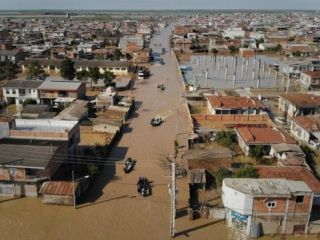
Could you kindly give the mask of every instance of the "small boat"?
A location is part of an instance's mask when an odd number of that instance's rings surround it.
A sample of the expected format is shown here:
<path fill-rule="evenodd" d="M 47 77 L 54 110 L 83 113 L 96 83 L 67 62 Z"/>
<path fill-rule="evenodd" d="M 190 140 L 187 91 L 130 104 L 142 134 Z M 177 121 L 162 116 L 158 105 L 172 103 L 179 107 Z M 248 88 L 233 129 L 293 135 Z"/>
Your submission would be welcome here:
<path fill-rule="evenodd" d="M 132 171 L 134 167 L 136 161 L 131 158 L 127 158 L 124 164 L 123 171 L 126 173 L 128 173 Z"/>
<path fill-rule="evenodd" d="M 152 118 L 151 122 L 150 122 L 152 126 L 157 127 L 155 126 L 160 126 L 161 125 L 163 121 L 161 117 L 159 116 L 155 116 L 157 117 Z"/>
<path fill-rule="evenodd" d="M 137 190 L 140 195 L 144 197 L 151 195 L 151 185 L 149 181 L 146 177 L 140 177 L 137 184 Z"/>

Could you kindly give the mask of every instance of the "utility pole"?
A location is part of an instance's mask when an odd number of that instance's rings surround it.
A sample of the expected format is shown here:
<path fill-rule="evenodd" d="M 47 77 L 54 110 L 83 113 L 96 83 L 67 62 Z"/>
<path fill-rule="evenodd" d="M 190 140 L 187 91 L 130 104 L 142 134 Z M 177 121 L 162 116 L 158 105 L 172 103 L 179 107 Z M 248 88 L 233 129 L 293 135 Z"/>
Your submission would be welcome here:
<path fill-rule="evenodd" d="M 73 190 L 73 201 L 74 209 L 76 209 L 76 198 L 75 185 L 75 181 L 74 172 L 72 169 L 72 176 Z"/>
<path fill-rule="evenodd" d="M 174 162 L 171 163 L 171 186 L 170 190 L 171 198 L 171 206 L 170 223 L 170 235 L 171 237 L 175 237 L 176 225 L 175 227 L 176 209 L 176 187 L 175 170 L 176 165 L 175 160 L 176 160 L 174 157 Z"/>

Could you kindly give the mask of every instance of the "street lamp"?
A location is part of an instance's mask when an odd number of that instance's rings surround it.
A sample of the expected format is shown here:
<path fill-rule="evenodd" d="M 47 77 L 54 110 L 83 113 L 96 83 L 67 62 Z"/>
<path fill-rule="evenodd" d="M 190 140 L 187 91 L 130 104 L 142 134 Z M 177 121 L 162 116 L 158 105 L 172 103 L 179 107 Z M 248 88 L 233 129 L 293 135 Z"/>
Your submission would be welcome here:
<path fill-rule="evenodd" d="M 91 176 L 87 175 L 86 176 L 76 179 L 75 180 L 74 171 L 72 171 L 72 175 L 73 189 L 73 201 L 74 209 L 76 209 L 76 192 L 75 185 L 75 181 L 80 181 L 84 179 L 87 179 Z"/>

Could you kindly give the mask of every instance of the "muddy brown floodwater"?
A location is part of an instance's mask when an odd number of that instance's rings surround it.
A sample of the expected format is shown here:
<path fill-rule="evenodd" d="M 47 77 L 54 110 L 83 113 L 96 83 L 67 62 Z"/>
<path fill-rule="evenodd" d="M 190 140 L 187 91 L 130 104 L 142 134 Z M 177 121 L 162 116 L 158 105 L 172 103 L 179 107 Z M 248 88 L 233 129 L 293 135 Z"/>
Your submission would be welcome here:
<path fill-rule="evenodd" d="M 0 199 L 0 240 L 8 240 L 69 239 L 102 239 L 159 240 L 170 239 L 169 233 L 170 207 L 168 188 L 169 180 L 168 171 L 161 163 L 165 162 L 166 157 L 174 152 L 174 142 L 178 133 L 180 142 L 185 134 L 191 131 L 190 119 L 186 113 L 185 105 L 180 102 L 180 84 L 177 80 L 177 66 L 172 54 L 168 51 L 164 57 L 165 65 L 151 67 L 152 76 L 143 82 L 135 83 L 134 90 L 124 93 L 134 96 L 137 103 L 137 109 L 129 121 L 129 125 L 125 130 L 123 136 L 112 152 L 110 157 L 119 158 L 132 157 L 138 160 L 135 169 L 132 173 L 125 175 L 122 170 L 122 164 L 116 164 L 107 166 L 86 195 L 84 204 L 80 204 L 75 211 L 72 207 L 49 205 L 43 205 L 39 199 L 28 198 L 12 199 Z M 185 214 L 178 214 L 177 223 L 177 239 L 235 239 L 223 222 L 202 219 L 191 221 Z M 145 176 L 153 182 L 153 192 L 152 196 L 145 198 L 138 196 L 136 190 L 136 183 L 139 176 Z M 177 202 L 179 212 L 185 212 L 188 196 L 187 179 L 178 179 L 177 184 L 179 191 Z M 169 50 L 168 40 L 171 29 L 167 29 L 152 39 L 151 46 L 157 44 L 153 51 L 159 51 L 164 47 Z M 156 128 L 150 127 L 150 119 L 158 114 L 165 117 L 164 124 Z M 162 92 L 155 86 L 160 83 L 166 84 L 166 90 Z"/>

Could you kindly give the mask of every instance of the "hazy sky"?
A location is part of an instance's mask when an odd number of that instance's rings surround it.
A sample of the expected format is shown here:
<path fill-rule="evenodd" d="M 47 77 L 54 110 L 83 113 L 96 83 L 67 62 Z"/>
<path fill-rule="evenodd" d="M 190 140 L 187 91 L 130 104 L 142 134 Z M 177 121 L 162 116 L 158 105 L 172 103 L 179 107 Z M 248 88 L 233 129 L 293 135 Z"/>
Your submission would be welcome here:
<path fill-rule="evenodd" d="M 99 10 L 106 9 L 313 9 L 311 10 L 320 9 L 320 0 L 0 0 L 0 10 L 11 9 L 101 9 Z"/>

